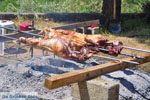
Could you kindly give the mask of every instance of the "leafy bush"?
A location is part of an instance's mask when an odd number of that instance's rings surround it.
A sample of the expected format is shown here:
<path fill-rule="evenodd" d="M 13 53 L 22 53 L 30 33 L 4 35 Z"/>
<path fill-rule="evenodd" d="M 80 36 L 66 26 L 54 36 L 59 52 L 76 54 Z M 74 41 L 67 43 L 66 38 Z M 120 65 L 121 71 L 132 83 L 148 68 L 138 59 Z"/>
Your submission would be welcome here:
<path fill-rule="evenodd" d="M 149 10 L 150 12 L 150 1 L 143 4 L 143 10 L 146 14 L 147 13 L 149 12 L 150 14 Z"/>
<path fill-rule="evenodd" d="M 31 12 L 33 9 L 36 12 L 44 12 L 42 13 L 51 12 L 80 12 L 78 13 L 87 12 L 101 12 L 102 4 L 103 4 L 103 0 L 2 0 L 2 3 L 0 5 L 0 11 L 3 12 L 17 12 L 21 9 L 24 9 L 24 12 Z M 122 12 L 125 13 L 142 12 L 142 6 L 144 2 L 150 1 L 150 0 L 122 0 Z"/>

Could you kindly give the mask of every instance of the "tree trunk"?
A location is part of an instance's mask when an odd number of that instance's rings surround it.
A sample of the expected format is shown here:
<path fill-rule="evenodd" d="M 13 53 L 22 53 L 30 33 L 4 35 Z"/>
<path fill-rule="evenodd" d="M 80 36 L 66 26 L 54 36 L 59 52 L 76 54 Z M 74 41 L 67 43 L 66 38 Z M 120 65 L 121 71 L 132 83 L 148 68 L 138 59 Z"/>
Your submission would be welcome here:
<path fill-rule="evenodd" d="M 114 0 L 103 0 L 102 14 L 104 15 L 104 20 L 105 20 L 104 24 L 106 25 L 110 25 L 108 24 L 112 22 L 117 22 L 117 24 L 120 20 L 121 12 L 121 0 L 116 0 L 116 19 L 113 19 L 114 7 Z"/>

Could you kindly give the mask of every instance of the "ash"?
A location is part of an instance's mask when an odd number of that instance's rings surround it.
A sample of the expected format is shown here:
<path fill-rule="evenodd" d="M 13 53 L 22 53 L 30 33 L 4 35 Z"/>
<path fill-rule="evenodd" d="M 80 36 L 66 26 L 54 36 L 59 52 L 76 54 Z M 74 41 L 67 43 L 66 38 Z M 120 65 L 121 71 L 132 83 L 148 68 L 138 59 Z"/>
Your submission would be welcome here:
<path fill-rule="evenodd" d="M 119 100 L 150 100 L 150 74 L 142 71 L 136 70 L 136 68 L 131 68 L 133 69 L 126 69 L 121 71 L 117 71 L 106 75 L 101 76 L 101 78 L 108 80 L 114 81 L 118 81 L 120 83 Z"/>
<path fill-rule="evenodd" d="M 0 92 L 37 92 L 40 99 L 41 100 L 45 99 L 48 100 L 71 100 L 71 87 L 69 86 L 65 86 L 57 89 L 49 90 L 45 88 L 44 89 L 44 84 L 45 78 L 56 75 L 72 71 L 85 68 L 91 66 L 104 63 L 104 61 L 98 61 L 94 59 L 89 59 L 89 60 L 85 62 L 81 62 L 71 59 L 64 59 L 56 56 L 55 58 L 52 56 L 43 56 L 45 57 L 40 57 L 32 58 L 22 62 L 20 62 L 16 64 L 11 64 L 3 66 L 0 66 Z"/>
<path fill-rule="evenodd" d="M 101 64 L 108 62 L 109 61 L 103 61 L 92 58 L 85 62 L 81 62 L 71 59 L 64 59 L 56 56 L 55 58 L 52 56 L 43 56 L 45 57 L 41 57 L 31 58 L 25 61 L 17 63 L 18 64 L 11 64 L 3 66 L 0 66 L 0 82 L 0 92 L 37 92 L 40 99 L 41 100 L 71 100 L 71 89 L 70 85 L 55 89 L 51 90 L 44 88 L 44 84 L 45 78 L 72 71 L 77 70 L 96 65 Z M 118 81 L 120 82 L 120 92 L 119 99 L 122 100 L 150 100 L 150 74 L 136 70 L 137 69 L 124 69 L 126 70 L 118 71 L 105 75 L 99 77 L 107 80 Z"/>

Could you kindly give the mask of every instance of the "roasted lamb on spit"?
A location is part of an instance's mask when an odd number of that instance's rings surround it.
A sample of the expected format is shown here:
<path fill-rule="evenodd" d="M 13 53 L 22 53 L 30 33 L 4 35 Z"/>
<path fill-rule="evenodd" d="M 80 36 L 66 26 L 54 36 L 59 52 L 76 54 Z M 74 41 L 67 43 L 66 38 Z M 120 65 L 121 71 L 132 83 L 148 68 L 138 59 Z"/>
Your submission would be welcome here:
<path fill-rule="evenodd" d="M 116 61 L 120 61 L 128 63 L 136 64 L 140 64 L 137 62 L 120 59 L 103 56 L 99 55 L 95 55 L 95 53 L 102 52 L 113 55 L 122 55 L 130 57 L 138 58 L 139 59 L 143 59 L 143 57 L 126 53 L 123 53 L 121 52 L 123 48 L 126 49 L 134 50 L 142 52 L 150 53 L 150 50 L 146 50 L 134 48 L 126 46 L 123 46 L 122 42 L 118 41 L 111 41 L 100 35 L 87 35 L 71 31 L 61 30 L 55 30 L 48 27 L 47 27 L 44 29 L 38 34 L 37 34 L 30 32 L 24 31 L 6 27 L 0 27 L 1 28 L 5 28 L 3 29 L 14 31 L 20 33 L 21 33 L 32 36 L 33 37 L 41 37 L 39 38 L 30 38 L 20 37 L 19 39 L 13 37 L 0 35 L 0 42 L 2 42 L 10 40 L 18 41 L 16 47 L 16 51 L 17 53 L 20 47 L 19 46 L 20 42 L 21 43 L 29 44 L 31 47 L 31 57 L 33 57 L 33 47 L 41 49 L 50 51 L 57 55 L 59 55 L 65 58 L 74 58 L 80 60 L 85 60 L 93 56 L 96 57 L 112 60 Z M 42 34 L 46 35 L 44 36 L 44 38 Z"/>
<path fill-rule="evenodd" d="M 59 30 L 55 30 L 51 28 L 47 27 L 38 34 L 45 34 L 45 37 L 43 38 L 27 38 L 21 37 L 19 38 L 19 42 L 23 43 L 28 44 L 33 47 L 50 51 L 51 52 L 64 58 L 74 58 L 80 60 L 85 60 L 89 58 L 94 54 L 100 51 L 96 48 L 108 49 L 109 50 L 109 54 L 113 55 L 117 55 L 121 52 L 122 48 L 122 42 L 118 41 L 113 41 L 107 40 L 104 36 L 98 35 L 87 35 L 71 31 Z"/>

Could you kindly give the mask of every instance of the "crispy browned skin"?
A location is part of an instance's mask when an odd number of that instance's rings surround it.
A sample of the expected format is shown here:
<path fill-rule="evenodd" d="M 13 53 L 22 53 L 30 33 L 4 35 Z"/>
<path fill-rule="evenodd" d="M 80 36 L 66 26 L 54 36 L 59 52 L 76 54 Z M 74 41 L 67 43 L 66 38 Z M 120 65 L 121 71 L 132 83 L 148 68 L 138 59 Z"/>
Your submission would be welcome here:
<path fill-rule="evenodd" d="M 69 35 L 69 36 L 65 34 L 59 32 L 53 29 L 49 28 L 46 27 L 46 28 L 39 33 L 40 34 L 45 34 L 45 35 L 44 39 L 39 38 L 35 39 L 29 38 L 22 38 L 24 37 L 20 38 L 20 40 L 23 44 L 24 43 L 31 45 L 33 47 L 41 49 L 49 50 L 49 51 L 66 58 L 71 58 L 69 57 L 75 58 L 81 60 L 85 60 L 89 58 L 92 54 L 92 53 L 94 53 L 89 50 L 88 49 L 86 45 L 87 44 L 83 39 L 77 38 L 79 37 Z M 74 52 L 77 51 L 78 51 L 78 53 Z"/>
<path fill-rule="evenodd" d="M 45 39 L 48 39 L 56 36 L 60 36 L 66 38 L 71 44 L 72 42 L 72 44 L 76 50 L 80 50 L 84 45 L 89 44 L 93 45 L 99 48 L 102 48 L 109 49 L 109 54 L 115 55 L 119 55 L 117 54 L 120 53 L 122 49 L 122 44 L 123 46 L 122 42 L 114 40 L 107 40 L 104 36 L 100 35 L 90 35 L 82 34 L 80 33 L 67 30 L 55 30 L 49 27 L 46 27 L 46 28 L 42 30 L 39 34 L 45 34 Z"/>
<path fill-rule="evenodd" d="M 89 48 L 85 46 L 84 46 L 77 52 L 75 52 L 73 45 L 69 43 L 69 41 L 62 37 L 56 36 L 58 37 L 54 37 L 50 39 L 46 39 L 45 41 L 45 39 L 37 38 L 28 38 L 20 37 L 18 42 L 19 42 L 23 43 L 28 44 L 33 47 L 36 48 L 46 50 L 54 53 L 55 54 L 64 58 L 74 58 L 79 60 L 83 60 L 83 61 L 91 57 L 94 52 L 90 50 L 88 50 Z"/>
<path fill-rule="evenodd" d="M 43 34 L 46 36 L 43 38 L 27 38 L 21 37 L 19 38 L 19 42 L 23 43 L 28 44 L 33 47 L 36 48 L 47 50 L 54 53 L 55 54 L 60 56 L 64 58 L 74 58 L 80 60 L 85 60 L 89 58 L 94 54 L 100 51 L 96 48 L 101 48 L 108 49 L 110 54 L 116 55 L 120 53 L 122 49 L 122 42 L 118 41 L 110 41 L 106 39 L 106 38 L 101 35 L 87 35 L 71 31 L 61 30 L 55 30 L 51 28 L 47 27 L 38 34 Z"/>
<path fill-rule="evenodd" d="M 48 39 L 56 36 L 61 36 L 66 37 L 69 41 L 76 40 L 80 42 L 81 43 L 85 44 L 85 42 L 89 42 L 89 43 L 93 42 L 92 43 L 96 44 L 100 41 L 106 41 L 107 40 L 104 36 L 100 35 L 87 35 L 76 32 L 71 31 L 67 30 L 55 30 L 49 27 L 46 27 L 38 34 L 42 35 L 40 34 L 45 34 L 45 35 L 44 39 Z"/>
<path fill-rule="evenodd" d="M 28 38 L 20 37 L 19 40 L 19 42 L 23 43 L 28 44 L 33 47 L 36 48 L 40 49 L 47 50 L 54 53 L 55 54 L 61 56 L 65 58 L 70 56 L 71 58 L 74 54 L 72 52 L 70 47 L 69 46 L 69 42 L 66 40 L 60 37 L 57 37 L 45 40 L 46 39 L 36 38 Z"/>
<path fill-rule="evenodd" d="M 79 37 L 66 34 L 60 32 L 56 30 L 46 27 L 46 28 L 39 33 L 40 34 L 44 34 L 45 35 L 44 39 L 50 39 L 58 36 L 62 37 L 66 39 L 73 45 L 76 50 L 80 50 L 86 43 L 86 41 L 84 41 L 84 39 L 79 38 Z"/>

